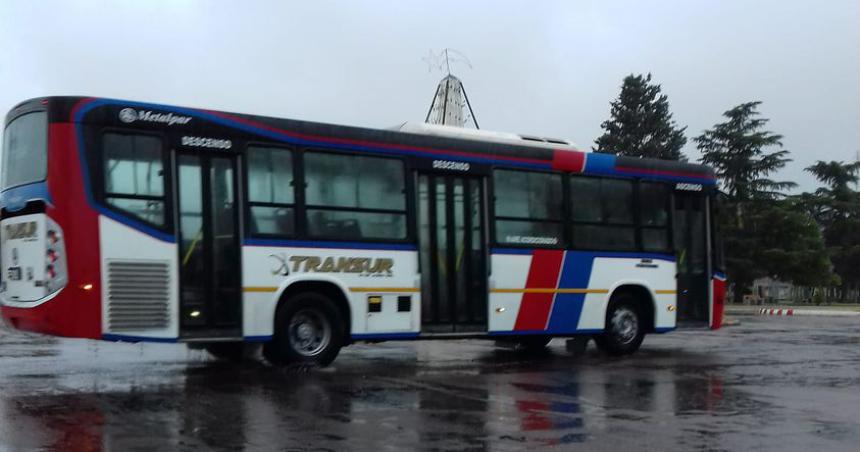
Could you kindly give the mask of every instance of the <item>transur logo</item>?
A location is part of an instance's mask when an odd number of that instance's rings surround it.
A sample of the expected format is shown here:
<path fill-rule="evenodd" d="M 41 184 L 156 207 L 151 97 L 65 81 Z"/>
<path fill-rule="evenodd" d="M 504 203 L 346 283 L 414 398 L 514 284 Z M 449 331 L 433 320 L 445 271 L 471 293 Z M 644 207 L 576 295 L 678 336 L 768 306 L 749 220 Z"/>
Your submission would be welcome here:
<path fill-rule="evenodd" d="M 186 116 L 176 115 L 172 113 L 161 113 L 145 110 L 138 111 L 132 108 L 124 108 L 119 113 L 119 119 L 125 123 L 130 123 L 140 120 L 138 121 L 161 123 L 172 125 L 178 124 L 183 125 L 191 121 L 192 117 Z"/>

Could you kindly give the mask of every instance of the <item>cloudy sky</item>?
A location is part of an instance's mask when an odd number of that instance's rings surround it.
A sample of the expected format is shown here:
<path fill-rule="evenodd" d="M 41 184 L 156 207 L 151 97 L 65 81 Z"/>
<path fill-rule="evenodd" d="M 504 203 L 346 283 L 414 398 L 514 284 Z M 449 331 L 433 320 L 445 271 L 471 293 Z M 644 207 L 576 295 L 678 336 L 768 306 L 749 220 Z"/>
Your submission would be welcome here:
<path fill-rule="evenodd" d="M 689 138 L 720 121 L 720 113 L 741 102 L 760 99 L 771 129 L 786 136 L 784 142 L 796 160 L 777 177 L 799 181 L 803 190 L 816 187 L 802 169 L 817 159 L 855 160 L 860 141 L 860 0 L 802 0 L 549 1 L 189 1 L 0 1 L 0 111 L 5 112 L 22 99 L 44 95 L 75 94 L 112 97 L 371 127 L 387 127 L 408 120 L 423 120 L 440 74 L 430 71 L 423 60 L 431 51 L 451 46 L 468 56 L 474 68 L 456 67 L 455 72 L 463 80 L 482 128 L 569 138 L 584 148 L 592 146 L 625 74 L 651 72 L 668 95 L 677 122 L 688 127 Z M 690 143 L 685 150 L 692 160 L 699 157 Z"/>

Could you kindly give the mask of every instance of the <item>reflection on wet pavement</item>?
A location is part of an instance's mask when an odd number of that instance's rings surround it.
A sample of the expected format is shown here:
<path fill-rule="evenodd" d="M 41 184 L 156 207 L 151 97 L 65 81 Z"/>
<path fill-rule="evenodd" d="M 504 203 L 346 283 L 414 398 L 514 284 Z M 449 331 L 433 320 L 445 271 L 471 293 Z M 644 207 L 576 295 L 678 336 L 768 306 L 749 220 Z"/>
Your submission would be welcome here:
<path fill-rule="evenodd" d="M 0 450 L 50 450 L 75 451 L 180 449 L 256 450 L 520 450 L 533 447 L 670 450 L 854 450 L 860 439 L 860 353 L 856 346 L 860 325 L 840 318 L 761 319 L 749 317 L 741 325 L 714 333 L 692 331 L 649 337 L 639 355 L 621 359 L 605 357 L 591 350 L 580 358 L 566 354 L 563 341 L 556 340 L 545 355 L 529 357 L 486 341 L 432 341 L 350 346 L 330 369 L 275 369 L 262 363 L 224 364 L 178 345 L 136 345 L 44 338 L 0 329 Z"/>

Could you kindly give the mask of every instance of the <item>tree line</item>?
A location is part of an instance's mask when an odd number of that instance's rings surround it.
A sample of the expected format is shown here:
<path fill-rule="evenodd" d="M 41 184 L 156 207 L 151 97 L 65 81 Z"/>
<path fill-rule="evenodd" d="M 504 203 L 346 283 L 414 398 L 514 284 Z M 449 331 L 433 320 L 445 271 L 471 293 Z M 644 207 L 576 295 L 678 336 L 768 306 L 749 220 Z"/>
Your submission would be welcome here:
<path fill-rule="evenodd" d="M 804 169 L 817 178 L 821 186 L 811 193 L 789 194 L 797 183 L 777 179 L 777 172 L 791 162 L 790 152 L 783 147 L 782 135 L 767 130 L 768 120 L 757 111 L 762 102 L 752 101 L 735 106 L 723 113 L 723 120 L 692 139 L 702 156 L 697 161 L 713 168 L 719 181 L 720 197 L 715 222 L 723 237 L 727 277 L 733 286 L 734 301 L 739 302 L 750 292 L 754 280 L 765 276 L 803 286 L 841 288 L 843 296 L 860 285 L 860 192 L 856 189 L 860 172 L 860 163 L 822 160 Z M 610 119 L 600 124 L 604 132 L 595 142 L 594 151 L 630 156 L 687 161 L 682 149 L 687 142 L 686 127 L 677 126 L 669 109 L 669 102 L 660 85 L 653 82 L 651 75 L 631 75 L 624 79 L 619 96 L 611 102 Z"/>

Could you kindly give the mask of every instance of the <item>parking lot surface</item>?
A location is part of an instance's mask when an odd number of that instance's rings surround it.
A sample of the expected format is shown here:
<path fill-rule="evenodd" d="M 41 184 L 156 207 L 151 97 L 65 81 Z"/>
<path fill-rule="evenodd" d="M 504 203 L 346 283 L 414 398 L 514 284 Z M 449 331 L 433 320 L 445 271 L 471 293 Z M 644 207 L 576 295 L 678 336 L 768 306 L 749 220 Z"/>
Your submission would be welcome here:
<path fill-rule="evenodd" d="M 682 331 L 647 337 L 641 351 L 631 357 L 609 358 L 590 347 L 582 357 L 567 353 L 563 339 L 554 340 L 545 354 L 530 356 L 483 341 L 425 341 L 354 345 L 344 349 L 332 367 L 324 369 L 277 369 L 258 361 L 238 365 L 214 361 L 203 352 L 171 344 L 120 344 L 42 337 L 0 329 L 0 450 L 124 451 L 133 450 L 515 450 L 538 448 L 605 450 L 782 450 L 856 451 L 860 440 L 860 322 L 855 318 L 823 317 L 766 318 L 742 316 L 740 325 L 716 331 Z"/>

